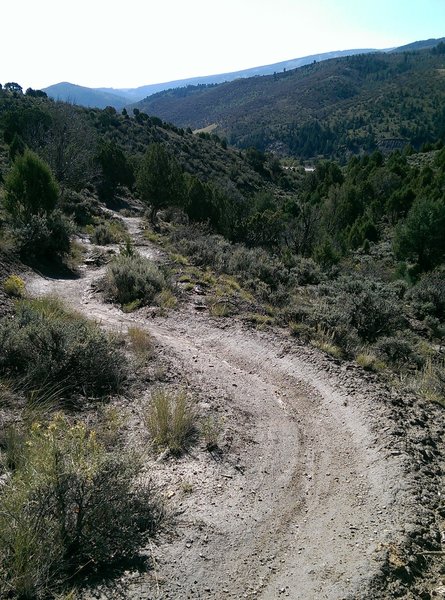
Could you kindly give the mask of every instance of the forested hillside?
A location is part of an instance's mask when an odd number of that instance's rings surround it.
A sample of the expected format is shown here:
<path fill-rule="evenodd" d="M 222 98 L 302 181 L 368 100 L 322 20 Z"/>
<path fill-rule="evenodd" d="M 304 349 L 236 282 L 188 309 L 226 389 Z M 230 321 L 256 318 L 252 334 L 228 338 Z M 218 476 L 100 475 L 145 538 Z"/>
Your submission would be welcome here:
<path fill-rule="evenodd" d="M 216 126 L 215 132 L 227 138 L 229 143 L 244 148 L 253 146 L 260 150 L 268 150 L 305 159 L 311 159 L 321 156 L 343 159 L 355 153 L 372 151 L 379 148 L 385 150 L 410 144 L 419 149 L 422 145 L 445 135 L 444 97 L 445 47 L 443 42 L 431 49 L 390 54 L 368 54 L 331 60 L 264 77 L 245 79 L 214 86 L 194 86 L 159 93 L 137 104 L 140 110 L 182 126 L 197 129 L 212 125 Z"/>
<path fill-rule="evenodd" d="M 283 169 L 276 157 L 252 148 L 243 153 L 231 149 L 215 135 L 191 133 L 139 112 L 118 114 L 114 109 L 86 110 L 6 88 L 0 97 L 3 138 L 1 171 L 4 182 L 3 237 L 15 239 L 14 248 L 24 260 L 44 260 L 69 254 L 69 238 L 75 227 L 100 225 L 98 202 L 113 204 L 139 198 L 145 204 L 153 226 L 157 226 L 158 214 L 174 215 L 164 211 L 173 209 L 183 214 L 189 224 L 179 226 L 176 250 L 190 255 L 193 261 L 241 278 L 258 300 L 266 301 L 277 308 L 276 318 L 291 324 L 307 338 L 321 331 L 344 353 L 353 356 L 365 345 L 373 346 L 383 336 L 398 344 L 408 331 L 415 348 L 425 336 L 432 341 L 443 334 L 442 266 L 445 258 L 444 226 L 445 220 L 445 155 L 441 140 L 442 130 L 437 126 L 435 144 L 418 155 L 410 146 L 385 158 L 381 152 L 351 158 L 344 168 L 332 161 L 320 161 L 314 173 L 305 173 L 302 168 Z M 388 58 L 362 57 L 347 59 L 345 64 L 368 65 L 365 80 L 380 61 L 376 72 L 402 70 L 402 64 L 437 64 L 437 55 L 396 55 L 394 64 Z M 24 177 L 36 177 L 33 170 L 45 172 L 43 179 L 52 185 L 45 208 L 32 204 L 43 200 L 21 198 Z M 351 299 L 352 291 L 368 303 L 376 302 L 383 312 L 371 326 L 366 312 L 363 323 L 357 323 L 357 306 L 347 314 L 341 300 L 345 294 Z M 245 256 L 239 264 L 231 256 L 240 252 L 237 245 L 243 244 Z M 424 366 L 427 357 L 416 356 L 415 368 Z M 370 127 L 379 127 L 379 116 L 367 121 Z M 423 304 L 414 305 L 423 294 L 428 296 Z M 432 115 L 443 108 L 430 105 Z M 433 137 L 433 116 L 428 125 Z M 406 348 L 408 365 L 413 356 Z M 218 239 L 205 236 L 217 234 L 225 237 Z M 206 234 L 194 226 L 207 227 Z M 324 103 L 318 90 L 319 105 Z"/>

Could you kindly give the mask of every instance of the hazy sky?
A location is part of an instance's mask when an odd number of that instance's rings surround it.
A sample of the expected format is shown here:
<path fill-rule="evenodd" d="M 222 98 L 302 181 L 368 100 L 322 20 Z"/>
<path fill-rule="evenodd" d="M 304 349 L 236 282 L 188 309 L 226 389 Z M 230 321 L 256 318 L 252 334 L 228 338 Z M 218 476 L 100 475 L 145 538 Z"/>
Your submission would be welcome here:
<path fill-rule="evenodd" d="M 25 87 L 39 88 L 62 81 L 93 87 L 131 87 L 202 75 L 221 73 L 257 66 L 326 51 L 356 48 L 387 48 L 421 39 L 445 37 L 445 0 L 145 0 L 0 0 L 0 82 L 15 81 Z"/>

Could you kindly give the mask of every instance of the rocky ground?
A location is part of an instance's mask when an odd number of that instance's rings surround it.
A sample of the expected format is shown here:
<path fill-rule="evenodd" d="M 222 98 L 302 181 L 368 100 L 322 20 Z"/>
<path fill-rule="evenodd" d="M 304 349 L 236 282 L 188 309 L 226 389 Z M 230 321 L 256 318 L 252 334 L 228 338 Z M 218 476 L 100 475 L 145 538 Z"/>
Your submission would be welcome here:
<path fill-rule="evenodd" d="M 107 585 L 103 584 L 85 593 L 86 597 L 148 599 L 291 598 L 295 600 L 445 597 L 439 574 L 441 564 L 441 531 L 440 500 L 444 425 L 442 408 L 390 390 L 375 377 L 351 364 L 337 361 L 308 346 L 300 345 L 284 331 L 259 331 L 234 318 L 212 318 L 207 311 L 196 310 L 196 298 L 191 291 L 178 309 L 160 317 L 147 308 L 128 314 L 102 300 L 95 287 L 104 270 L 93 260 L 97 250 L 89 244 L 79 279 L 57 279 L 34 274 L 27 279 L 27 290 L 34 295 L 53 293 L 111 330 L 123 333 L 130 327 L 137 326 L 152 335 L 165 380 L 176 379 L 196 398 L 196 410 L 218 428 L 218 447 L 210 452 L 201 440 L 180 458 L 158 457 L 146 451 L 146 474 L 159 484 L 171 522 L 144 550 L 152 567 L 147 572 L 128 571 Z M 119 400 L 132 415 L 129 431 L 135 445 L 145 448 L 141 415 L 150 392 L 142 386 L 135 398 Z M 155 259 L 162 259 L 162 252 L 142 239 L 140 219 L 124 218 L 140 252 Z"/>

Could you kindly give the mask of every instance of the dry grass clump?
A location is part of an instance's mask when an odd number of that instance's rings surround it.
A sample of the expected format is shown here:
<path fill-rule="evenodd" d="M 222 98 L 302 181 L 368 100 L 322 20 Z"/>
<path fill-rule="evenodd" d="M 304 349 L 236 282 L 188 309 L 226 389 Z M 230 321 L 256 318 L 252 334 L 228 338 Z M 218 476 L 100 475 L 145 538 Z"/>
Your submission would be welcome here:
<path fill-rule="evenodd" d="M 145 423 L 149 432 L 154 445 L 158 448 L 163 449 L 167 449 L 174 455 L 178 455 L 182 453 L 193 439 L 196 432 L 196 417 L 194 409 L 187 397 L 185 391 L 181 391 L 174 393 L 162 388 L 156 390 L 152 393 L 150 405 L 145 415 Z"/>
<path fill-rule="evenodd" d="M 130 346 L 132 351 L 139 360 L 147 360 L 152 357 L 154 352 L 153 341 L 149 333 L 141 328 L 135 326 L 133 327 L 129 327 L 128 332 L 128 337 L 130 342 Z"/>

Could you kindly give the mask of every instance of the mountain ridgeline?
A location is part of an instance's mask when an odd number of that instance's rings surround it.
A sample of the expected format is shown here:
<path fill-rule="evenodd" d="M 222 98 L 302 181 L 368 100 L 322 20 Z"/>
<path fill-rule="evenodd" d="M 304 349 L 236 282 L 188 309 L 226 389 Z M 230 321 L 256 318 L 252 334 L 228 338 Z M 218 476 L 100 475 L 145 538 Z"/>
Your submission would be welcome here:
<path fill-rule="evenodd" d="M 53 99 L 69 102 L 81 106 L 103 108 L 110 106 L 119 109 L 126 105 L 140 101 L 146 97 L 160 92 L 164 90 L 197 85 L 206 85 L 217 84 L 235 80 L 240 78 L 262 76 L 285 70 L 294 69 L 313 62 L 326 60 L 337 57 L 372 52 L 376 51 L 369 49 L 353 49 L 349 50 L 335 51 L 306 56 L 268 65 L 260 66 L 237 71 L 205 76 L 201 76 L 146 85 L 135 88 L 91 88 L 77 85 L 67 82 L 61 82 L 42 89 Z"/>
<path fill-rule="evenodd" d="M 322 157 L 335 157 L 343 160 L 351 155 L 380 149 L 384 151 L 410 144 L 417 149 L 443 135 L 445 130 L 445 62 L 444 45 L 442 41 L 436 46 L 420 50 L 391 53 L 377 53 L 344 57 L 311 64 L 300 68 L 263 77 L 243 79 L 215 86 L 194 86 L 165 91 L 147 98 L 136 105 L 138 109 L 174 123 L 195 130 L 210 126 L 216 134 L 227 138 L 230 144 L 243 148 L 254 147 L 260 150 L 307 159 Z"/>

